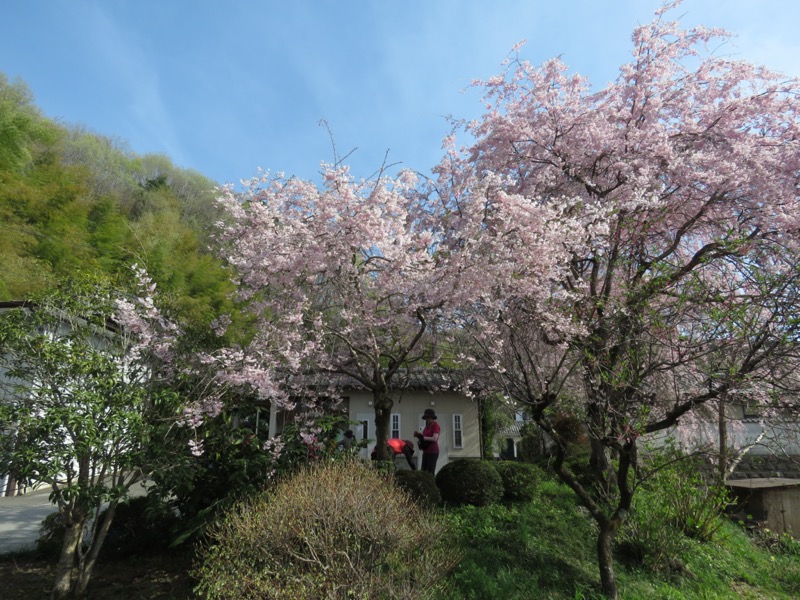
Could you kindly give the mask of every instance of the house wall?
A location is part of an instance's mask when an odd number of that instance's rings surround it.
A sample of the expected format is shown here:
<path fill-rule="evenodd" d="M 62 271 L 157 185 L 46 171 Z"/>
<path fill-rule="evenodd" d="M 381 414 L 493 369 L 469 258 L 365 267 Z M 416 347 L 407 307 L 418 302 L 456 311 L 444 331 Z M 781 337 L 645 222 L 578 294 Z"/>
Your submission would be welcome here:
<path fill-rule="evenodd" d="M 415 441 L 413 431 L 422 431 L 425 422 L 420 417 L 427 407 L 435 410 L 441 430 L 439 442 L 440 454 L 437 463 L 437 471 L 448 462 L 460 458 L 481 458 L 480 426 L 477 402 L 461 394 L 453 392 L 440 392 L 432 393 L 425 391 L 407 390 L 395 397 L 391 414 L 399 416 L 400 427 L 399 438 Z M 371 392 L 349 392 L 349 418 L 361 424 L 353 428 L 357 439 L 369 439 L 373 440 L 366 450 L 362 451 L 364 458 L 368 458 L 374 446 L 375 432 L 375 420 Z M 461 424 L 461 447 L 456 444 L 454 428 L 454 415 L 459 415 Z M 417 461 L 421 461 L 421 452 L 417 447 L 415 454 Z"/>
<path fill-rule="evenodd" d="M 796 421 L 761 420 L 756 418 L 730 419 L 727 425 L 728 446 L 736 450 L 745 449 L 751 455 L 785 455 L 796 456 L 800 455 L 800 428 Z M 700 422 L 687 429 L 673 428 L 647 436 L 647 441 L 658 445 L 670 440 L 676 442 L 687 451 L 692 451 L 705 448 L 718 446 L 719 435 L 716 423 L 710 422 Z"/>

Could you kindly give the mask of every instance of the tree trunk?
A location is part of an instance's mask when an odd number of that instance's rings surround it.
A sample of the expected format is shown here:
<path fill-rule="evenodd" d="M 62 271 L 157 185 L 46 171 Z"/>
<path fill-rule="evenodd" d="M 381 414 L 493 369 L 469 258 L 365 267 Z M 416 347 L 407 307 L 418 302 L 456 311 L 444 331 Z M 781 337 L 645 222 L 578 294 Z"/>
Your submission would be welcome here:
<path fill-rule="evenodd" d="M 77 554 L 81 543 L 85 520 L 75 519 L 71 519 L 65 528 L 64 539 L 62 545 L 61 553 L 56 568 L 55 580 L 53 589 L 51 595 L 51 600 L 59 600 L 70 597 L 72 592 L 72 580 Z"/>
<path fill-rule="evenodd" d="M 92 541 L 91 546 L 85 559 L 81 564 L 78 573 L 78 577 L 75 587 L 74 598 L 84 598 L 96 561 L 114 517 L 119 500 L 114 500 L 109 505 L 105 513 L 103 521 L 92 537 Z"/>
<path fill-rule="evenodd" d="M 10 473 L 5 492 L 5 495 L 9 497 L 17 495 L 17 482 L 16 478 L 13 473 Z"/>
<path fill-rule="evenodd" d="M 615 600 L 619 597 L 613 565 L 612 546 L 618 524 L 615 519 L 611 519 L 600 524 L 597 542 L 597 548 L 598 562 L 600 573 L 601 586 L 603 594 L 608 599 Z"/>
<path fill-rule="evenodd" d="M 728 441 L 727 430 L 726 407 L 726 398 L 727 394 L 723 393 L 718 400 L 718 424 L 719 446 L 719 484 L 723 486 L 727 477 L 728 461 Z"/>
<path fill-rule="evenodd" d="M 387 391 L 373 391 L 373 405 L 375 413 L 376 437 L 376 457 L 378 461 L 384 461 L 389 460 L 387 449 L 387 442 L 389 434 L 391 410 L 393 406 L 393 402 Z"/>

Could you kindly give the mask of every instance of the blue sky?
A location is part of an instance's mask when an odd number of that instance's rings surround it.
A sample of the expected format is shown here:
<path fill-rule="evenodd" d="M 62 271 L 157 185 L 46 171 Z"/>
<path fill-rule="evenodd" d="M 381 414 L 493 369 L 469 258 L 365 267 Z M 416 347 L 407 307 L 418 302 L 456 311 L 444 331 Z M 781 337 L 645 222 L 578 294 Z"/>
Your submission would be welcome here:
<path fill-rule="evenodd" d="M 327 122 L 340 157 L 354 150 L 347 161 L 357 176 L 369 176 L 380 166 L 387 151 L 389 162 L 427 173 L 441 156 L 441 141 L 451 128 L 446 117 L 477 118 L 481 112 L 479 93 L 468 86 L 473 79 L 496 75 L 514 43 L 528 40 L 521 56 L 536 64 L 559 54 L 572 70 L 588 76 L 596 88 L 615 78 L 618 67 L 628 58 L 632 28 L 651 19 L 661 0 L 313 0 L 33 0 L 6 3 L 0 23 L 0 72 L 27 83 L 44 114 L 66 124 L 81 125 L 96 133 L 121 140 L 137 153 L 163 153 L 181 167 L 194 169 L 223 184 L 255 176 L 259 168 L 315 179 L 322 161 L 331 162 L 334 155 L 328 131 L 319 122 Z M 739 37 L 719 52 L 756 62 L 793 76 L 800 76 L 800 3 L 795 0 L 686 0 L 672 14 L 688 25 L 722 26 Z"/>

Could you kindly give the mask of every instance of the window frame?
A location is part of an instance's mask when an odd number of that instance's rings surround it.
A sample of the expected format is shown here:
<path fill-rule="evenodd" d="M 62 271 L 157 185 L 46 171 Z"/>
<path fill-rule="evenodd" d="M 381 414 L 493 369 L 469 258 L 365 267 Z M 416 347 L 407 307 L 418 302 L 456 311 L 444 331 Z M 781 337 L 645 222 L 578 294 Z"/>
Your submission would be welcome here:
<path fill-rule="evenodd" d="M 463 415 L 460 413 L 454 413 L 451 415 L 452 431 L 453 432 L 452 439 L 452 447 L 455 449 L 463 449 L 464 447 Z"/>

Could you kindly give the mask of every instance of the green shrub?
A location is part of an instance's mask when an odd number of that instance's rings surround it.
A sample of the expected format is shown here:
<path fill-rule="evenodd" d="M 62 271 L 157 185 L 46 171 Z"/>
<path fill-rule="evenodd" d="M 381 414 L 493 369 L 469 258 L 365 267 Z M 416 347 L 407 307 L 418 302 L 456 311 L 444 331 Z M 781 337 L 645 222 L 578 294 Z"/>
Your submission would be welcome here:
<path fill-rule="evenodd" d="M 424 471 L 399 470 L 394 473 L 394 478 L 395 484 L 408 493 L 410 497 L 424 507 L 429 508 L 437 506 L 441 503 L 441 495 L 434 477 L 431 473 Z"/>
<path fill-rule="evenodd" d="M 202 598 L 271 598 L 294 599 L 317 598 L 426 598 L 438 596 L 445 576 L 458 563 L 444 523 L 434 516 L 423 511 L 407 494 L 369 467 L 354 461 L 322 462 L 308 466 L 261 495 L 238 503 L 209 532 L 209 540 L 200 550 L 194 573 L 199 582 L 195 592 Z"/>
<path fill-rule="evenodd" d="M 178 518 L 167 505 L 153 497 L 139 496 L 117 505 L 107 536 L 100 551 L 100 557 L 107 559 L 116 559 L 167 549 L 172 539 L 172 534 Z M 54 512 L 42 521 L 36 545 L 37 554 L 44 557 L 55 558 L 60 554 L 65 532 L 64 519 L 60 513 Z M 105 518 L 107 508 L 100 513 L 101 523 Z"/>
<path fill-rule="evenodd" d="M 657 572 L 672 571 L 681 569 L 681 556 L 686 546 L 686 538 L 693 538 L 700 542 L 711 542 L 724 521 L 721 516 L 728 502 L 728 497 L 724 488 L 715 485 L 705 479 L 702 468 L 695 459 L 670 452 L 653 456 L 645 466 L 650 468 L 650 475 L 639 486 L 635 495 L 630 516 L 617 538 L 617 549 L 620 554 L 644 565 Z"/>
<path fill-rule="evenodd" d="M 163 503 L 154 498 L 140 497 L 131 498 L 128 502 L 118 504 L 109 530 L 101 551 L 102 555 L 107 558 L 122 558 L 166 549 L 171 541 L 171 534 L 178 520 L 177 516 Z M 102 511 L 101 520 L 105 515 L 106 511 Z"/>
<path fill-rule="evenodd" d="M 449 463 L 442 468 L 436 476 L 436 483 L 445 502 L 456 505 L 465 505 L 484 506 L 499 501 L 503 495 L 503 482 L 498 472 L 490 462 L 476 460 L 460 459 Z"/>
<path fill-rule="evenodd" d="M 623 561 L 643 566 L 653 572 L 665 574 L 682 571 L 683 567 L 682 556 L 687 547 L 687 538 L 680 529 L 670 522 L 669 513 L 663 501 L 664 491 L 652 490 L 640 490 L 634 498 L 634 505 L 627 520 L 618 534 L 615 543 L 616 554 Z"/>
<path fill-rule="evenodd" d="M 203 440 L 203 453 L 194 457 L 185 452 L 178 453 L 170 459 L 171 468 L 160 470 L 152 475 L 155 486 L 152 492 L 160 495 L 180 516 L 172 545 L 178 545 L 201 537 L 207 526 L 215 521 L 220 513 L 230 508 L 236 501 L 247 496 L 257 494 L 275 478 L 290 476 L 298 467 L 311 463 L 348 457 L 346 453 L 337 450 L 335 436 L 342 424 L 341 415 L 330 415 L 287 422 L 279 436 L 280 442 L 269 438 L 266 427 L 255 428 L 255 413 L 239 412 L 241 423 L 235 428 L 230 416 L 224 413 L 215 419 L 206 421 L 200 433 Z M 181 440 L 184 449 L 190 440 Z"/>
<path fill-rule="evenodd" d="M 535 462 L 547 457 L 547 445 L 545 436 L 541 429 L 534 423 L 527 423 L 522 426 L 520 431 L 521 437 L 517 447 L 518 458 L 524 462 Z"/>
<path fill-rule="evenodd" d="M 510 461 L 498 461 L 493 464 L 501 477 L 503 485 L 503 499 L 512 502 L 524 502 L 532 500 L 535 496 L 538 482 L 540 481 L 543 475 L 539 469 L 533 465 L 525 463 Z"/>
<path fill-rule="evenodd" d="M 674 476 L 674 491 L 667 495 L 674 514 L 674 523 L 688 536 L 702 542 L 711 542 L 723 523 L 721 515 L 729 503 L 729 494 L 724 487 L 713 483 L 704 478 L 702 474 L 691 466 L 687 466 L 685 471 Z"/>
<path fill-rule="evenodd" d="M 43 519 L 39 531 L 39 536 L 36 543 L 36 550 L 39 555 L 46 558 L 57 558 L 60 554 L 66 529 L 63 517 L 60 512 L 53 512 Z"/>

